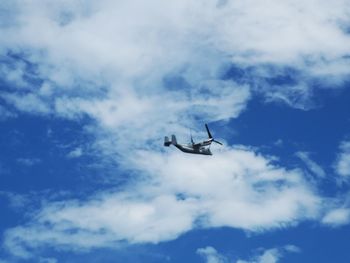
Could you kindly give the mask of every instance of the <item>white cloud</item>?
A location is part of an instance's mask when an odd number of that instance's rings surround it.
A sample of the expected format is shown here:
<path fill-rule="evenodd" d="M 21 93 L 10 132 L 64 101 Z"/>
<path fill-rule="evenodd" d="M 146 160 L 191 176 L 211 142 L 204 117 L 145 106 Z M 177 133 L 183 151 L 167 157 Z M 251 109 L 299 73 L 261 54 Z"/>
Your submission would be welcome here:
<path fill-rule="evenodd" d="M 275 263 L 279 262 L 282 257 L 283 257 L 285 253 L 299 253 L 300 249 L 297 247 L 293 245 L 287 245 L 287 246 L 279 248 L 275 248 L 263 250 L 261 254 L 251 258 L 251 259 L 247 261 L 245 260 L 239 260 L 235 263 Z"/>
<path fill-rule="evenodd" d="M 340 152 L 338 155 L 338 157 L 335 165 L 335 169 L 338 174 L 344 177 L 350 176 L 350 142 L 348 141 L 343 141 L 340 145 Z"/>
<path fill-rule="evenodd" d="M 303 110 L 307 110 L 311 109 L 315 107 L 315 103 L 313 101 L 313 89 L 306 83 L 298 83 L 297 85 L 293 85 L 288 87 L 283 87 L 270 85 L 269 83 L 265 84 L 266 88 L 262 90 L 265 94 L 265 98 L 266 102 L 276 102 L 283 103 L 289 106 L 294 108 Z"/>
<path fill-rule="evenodd" d="M 97 104 L 96 99 L 86 95 L 107 95 L 107 101 L 122 96 L 121 100 L 129 98 L 129 92 L 123 97 L 123 91 L 132 89 L 141 100 L 146 101 L 155 94 L 168 94 L 162 82 L 165 76 L 181 76 L 191 89 L 179 93 L 181 99 L 184 94 L 199 96 L 196 92 L 208 84 L 219 79 L 223 70 L 232 63 L 242 68 L 253 66 L 252 82 L 260 84 L 264 93 L 272 100 L 281 100 L 295 107 L 306 108 L 313 94 L 308 85 L 308 79 L 323 78 L 323 83 L 329 81 L 333 84 L 348 75 L 349 61 L 345 57 L 350 53 L 349 36 L 346 32 L 349 8 L 345 0 L 337 0 L 331 4 L 322 0 L 313 0 L 306 3 L 302 1 L 228 1 L 223 4 L 216 1 L 177 1 L 171 4 L 156 0 L 145 2 L 135 0 L 124 3 L 106 0 L 95 3 L 90 1 L 82 6 L 79 1 L 63 1 L 53 4 L 46 0 L 21 2 L 15 1 L 11 4 L 1 4 L 7 15 L 12 18 L 0 28 L 3 36 L 0 47 L 4 54 L 8 51 L 21 53 L 29 61 L 37 66 L 35 76 L 44 80 L 51 87 L 49 92 L 40 93 L 39 86 L 32 90 L 33 94 L 6 96 L 9 101 L 13 103 L 20 109 L 40 113 L 48 113 L 57 100 L 59 104 L 68 97 L 82 97 L 86 104 Z M 296 84 L 285 87 L 274 86 L 271 90 L 260 78 L 280 76 L 286 67 L 302 71 Z M 25 68 L 22 63 L 12 68 L 6 68 L 6 75 L 12 76 L 14 81 L 27 82 L 23 77 Z M 79 100 L 69 100 L 79 109 Z M 219 103 L 213 96 L 213 104 Z M 47 99 L 48 93 L 51 99 Z"/>
<path fill-rule="evenodd" d="M 271 164 L 268 159 L 256 154 L 249 149 L 225 148 L 208 159 L 204 156 L 185 156 L 173 148 L 172 153 L 164 154 L 157 152 L 141 151 L 126 162 L 140 172 L 139 177 L 132 183 L 117 192 L 102 193 L 91 197 L 89 201 L 67 200 L 45 205 L 28 224 L 8 230 L 6 234 L 5 245 L 13 253 L 24 256 L 33 249 L 43 246 L 53 246 L 57 248 L 86 249 L 115 246 L 120 242 L 138 243 L 149 242 L 155 243 L 176 238 L 180 235 L 194 228 L 202 228 L 228 226 L 253 231 L 259 231 L 296 224 L 301 220 L 317 217 L 321 199 L 312 190 L 299 171 L 289 171 Z"/>
<path fill-rule="evenodd" d="M 81 147 L 78 147 L 68 153 L 67 156 L 69 158 L 78 158 L 82 156 L 83 155 L 83 151 Z"/>
<path fill-rule="evenodd" d="M 294 245 L 287 245 L 279 248 L 265 249 L 259 249 L 259 254 L 250 258 L 252 259 L 246 260 L 238 259 L 235 263 L 275 263 L 279 262 L 282 257 L 283 257 L 285 253 L 299 253 L 301 249 Z M 233 262 L 229 258 L 217 252 L 215 248 L 208 246 L 209 247 L 201 248 L 197 249 L 197 253 L 205 259 L 207 263 L 218 263 Z"/>
<path fill-rule="evenodd" d="M 215 248 L 208 246 L 208 247 L 196 249 L 198 250 L 196 252 L 205 259 L 207 263 L 222 263 L 227 262 L 225 258 L 221 255 L 219 254 Z"/>
<path fill-rule="evenodd" d="M 2 82 L 3 80 L 6 84 L 15 85 L 18 89 L 28 88 L 28 83 L 25 81 L 26 69 L 25 63 L 22 61 L 10 61 L 12 60 L 6 61 L 7 60 L 1 62 L 3 63 L 0 65 L 0 74 L 2 78 Z M 7 65 L 6 62 L 13 62 L 13 65 Z"/>
<path fill-rule="evenodd" d="M 13 105 L 18 109 L 25 112 L 29 112 L 39 114 L 49 114 L 50 112 L 50 108 L 45 101 L 44 102 L 41 98 L 34 94 L 21 95 L 13 93 L 0 93 L 0 98 L 4 99 L 6 102 Z"/>
<path fill-rule="evenodd" d="M 350 221 L 350 209 L 348 208 L 336 208 L 332 210 L 331 210 L 323 217 L 322 222 L 322 223 L 336 227 L 348 224 Z"/>
<path fill-rule="evenodd" d="M 146 152 L 141 155 L 146 157 L 140 159 L 139 164 L 142 170 L 147 171 L 151 174 L 159 174 L 158 183 L 162 183 L 168 190 L 187 194 L 194 197 L 199 196 L 208 213 L 207 224 L 215 226 L 230 226 L 244 228 L 251 230 L 262 228 L 277 227 L 294 220 L 295 216 L 302 210 L 311 217 L 316 214 L 318 199 L 314 194 L 309 195 L 312 191 L 303 180 L 301 174 L 297 171 L 287 171 L 269 164 L 270 160 L 254 153 L 251 149 L 228 148 L 221 151 L 217 149 L 213 158 L 206 162 L 200 157 L 190 157 L 175 153 L 167 156 Z M 147 157 L 150 162 L 141 162 Z"/>
<path fill-rule="evenodd" d="M 264 253 L 260 255 L 251 260 L 247 261 L 243 260 L 239 260 L 235 263 L 277 263 L 281 257 L 281 255 L 278 249 L 269 249 L 262 252 Z"/>
<path fill-rule="evenodd" d="M 322 167 L 312 160 L 310 158 L 309 153 L 300 151 L 296 153 L 296 156 L 300 158 L 306 165 L 310 171 L 318 177 L 320 178 L 324 178 L 326 175 L 326 174 Z"/>
<path fill-rule="evenodd" d="M 298 247 L 294 245 L 290 244 L 289 245 L 285 245 L 284 248 L 285 251 L 293 253 L 301 253 L 301 249 Z"/>

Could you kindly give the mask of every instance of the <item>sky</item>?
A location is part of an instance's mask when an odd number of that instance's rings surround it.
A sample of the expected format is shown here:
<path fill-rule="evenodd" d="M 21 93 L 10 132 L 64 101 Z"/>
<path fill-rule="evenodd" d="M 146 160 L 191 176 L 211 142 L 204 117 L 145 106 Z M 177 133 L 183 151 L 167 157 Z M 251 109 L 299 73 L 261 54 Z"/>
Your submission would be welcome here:
<path fill-rule="evenodd" d="M 13 0 L 0 3 L 0 263 L 35 262 L 43 263 L 96 262 L 116 263 L 155 262 L 227 263 L 349 262 L 350 210 L 350 6 L 347 0 L 326 1 L 322 0 L 207 0 L 149 1 Z M 179 142 L 188 143 L 191 134 L 196 142 L 206 139 L 205 122 L 209 125 L 212 135 L 224 145 L 211 145 L 212 156 L 186 154 L 173 147 L 163 147 L 164 136 L 176 135 Z"/>

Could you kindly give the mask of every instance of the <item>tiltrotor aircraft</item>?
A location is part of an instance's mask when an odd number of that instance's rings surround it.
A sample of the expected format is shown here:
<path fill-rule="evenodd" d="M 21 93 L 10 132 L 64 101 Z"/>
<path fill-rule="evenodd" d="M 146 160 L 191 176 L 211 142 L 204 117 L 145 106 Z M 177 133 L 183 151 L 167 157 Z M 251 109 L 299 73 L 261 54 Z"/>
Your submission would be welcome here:
<path fill-rule="evenodd" d="M 168 147 L 172 144 L 180 150 L 187 153 L 198 154 L 208 155 L 212 155 L 210 148 L 211 143 L 214 142 L 219 144 L 222 145 L 222 143 L 218 141 L 215 140 L 212 136 L 210 132 L 207 124 L 205 124 L 206 129 L 208 134 L 208 139 L 204 141 L 199 143 L 194 143 L 193 139 L 191 134 L 191 143 L 187 144 L 178 144 L 176 138 L 175 134 L 171 136 L 171 142 L 167 136 L 165 136 L 164 142 L 164 146 Z"/>

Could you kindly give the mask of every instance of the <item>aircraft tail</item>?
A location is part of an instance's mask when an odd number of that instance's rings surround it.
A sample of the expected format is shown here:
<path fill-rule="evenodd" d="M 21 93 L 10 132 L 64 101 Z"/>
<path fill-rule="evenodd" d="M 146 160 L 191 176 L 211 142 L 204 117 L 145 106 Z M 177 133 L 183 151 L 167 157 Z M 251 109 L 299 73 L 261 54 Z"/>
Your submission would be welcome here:
<path fill-rule="evenodd" d="M 165 146 L 169 147 L 172 142 L 170 141 L 168 136 L 165 136 L 164 141 L 164 146 Z"/>
<path fill-rule="evenodd" d="M 176 136 L 174 135 L 172 135 L 172 139 L 171 142 L 173 145 L 177 145 L 177 143 Z"/>

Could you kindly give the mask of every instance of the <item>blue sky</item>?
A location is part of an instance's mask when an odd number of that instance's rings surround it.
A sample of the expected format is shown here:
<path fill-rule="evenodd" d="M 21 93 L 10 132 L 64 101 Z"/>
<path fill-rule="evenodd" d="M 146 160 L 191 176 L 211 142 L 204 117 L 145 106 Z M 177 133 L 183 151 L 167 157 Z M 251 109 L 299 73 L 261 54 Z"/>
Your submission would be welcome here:
<path fill-rule="evenodd" d="M 0 210 L 0 263 L 17 262 L 195 262 L 202 263 L 350 262 L 347 244 L 350 230 L 349 178 L 350 174 L 350 110 L 349 69 L 350 63 L 349 8 L 346 1 L 329 2 L 321 0 L 303 1 L 186 1 L 166 2 L 157 0 L 118 2 L 106 0 L 95 2 L 94 1 L 42 1 L 0 3 L 0 118 Z M 163 138 L 174 133 L 181 142 L 189 140 L 191 131 L 196 142 L 205 137 L 204 123 L 208 123 L 214 136 L 225 145 L 212 145 L 213 157 L 184 154 L 173 147 L 163 148 Z"/>

